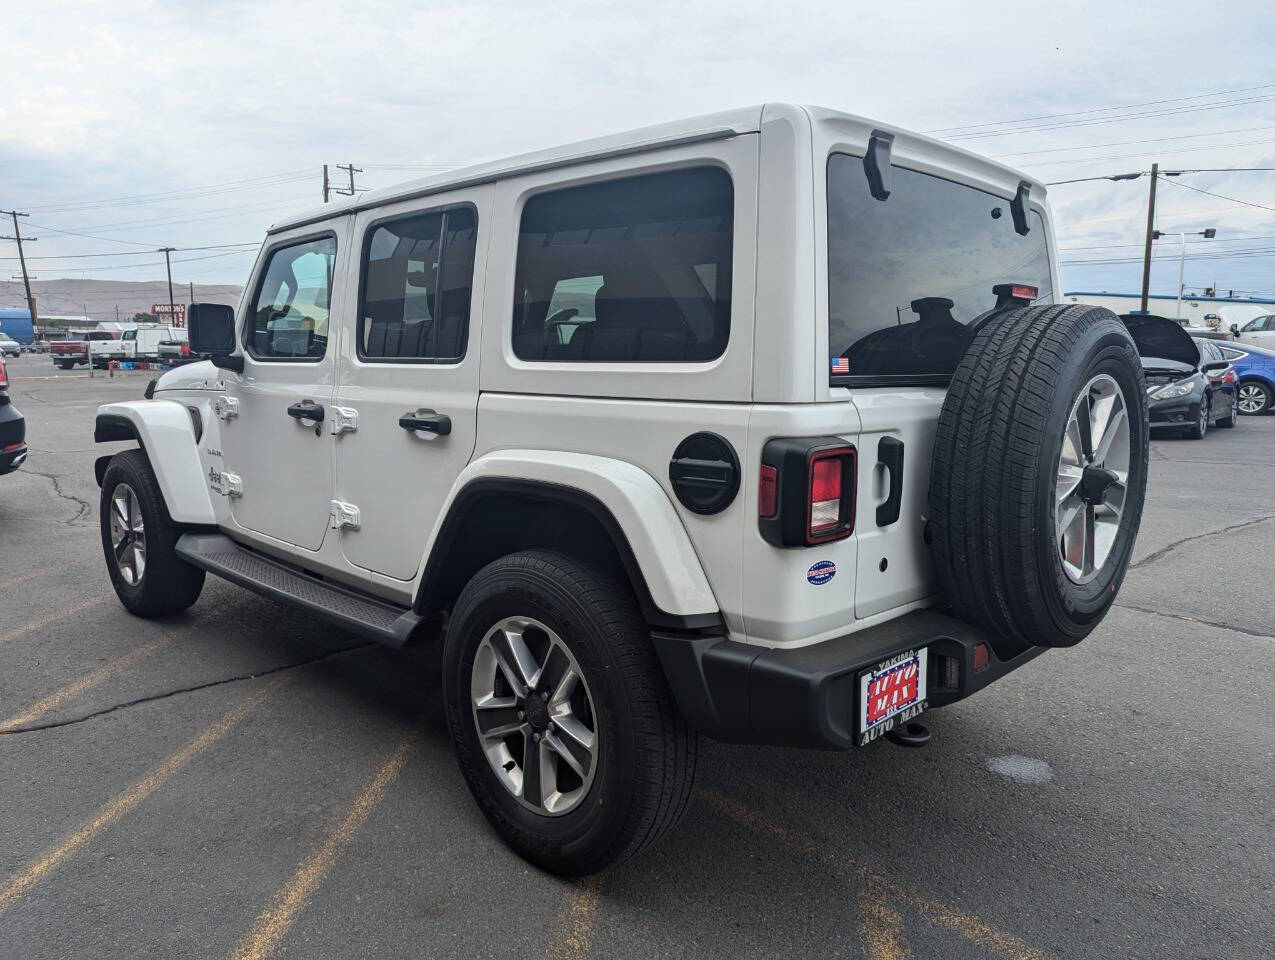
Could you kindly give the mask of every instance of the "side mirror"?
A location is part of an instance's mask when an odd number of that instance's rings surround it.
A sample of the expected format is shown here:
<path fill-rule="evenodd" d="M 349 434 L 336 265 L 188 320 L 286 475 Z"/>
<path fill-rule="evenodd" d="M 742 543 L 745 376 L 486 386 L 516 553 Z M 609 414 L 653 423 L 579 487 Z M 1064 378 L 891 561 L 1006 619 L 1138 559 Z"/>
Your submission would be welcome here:
<path fill-rule="evenodd" d="M 190 350 L 197 354 L 208 354 L 215 367 L 243 372 L 243 355 L 233 355 L 236 346 L 234 309 L 223 304 L 201 303 L 192 303 L 187 311 Z"/>
<path fill-rule="evenodd" d="M 1220 372 L 1227 369 L 1231 364 L 1227 361 L 1213 361 L 1204 364 L 1201 369 L 1206 373 L 1213 373 Z"/>
<path fill-rule="evenodd" d="M 1238 326 L 1235 322 L 1230 325 L 1230 330 L 1238 339 L 1240 332 Z"/>

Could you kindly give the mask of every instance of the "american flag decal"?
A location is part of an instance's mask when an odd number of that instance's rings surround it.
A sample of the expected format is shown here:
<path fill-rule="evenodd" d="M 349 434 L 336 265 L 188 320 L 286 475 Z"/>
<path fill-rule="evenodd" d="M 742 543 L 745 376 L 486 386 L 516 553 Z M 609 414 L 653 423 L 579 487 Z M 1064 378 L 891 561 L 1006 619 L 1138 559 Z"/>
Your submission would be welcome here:
<path fill-rule="evenodd" d="M 831 369 L 833 375 L 850 373 L 850 368 L 848 359 L 843 357 L 832 358 Z"/>

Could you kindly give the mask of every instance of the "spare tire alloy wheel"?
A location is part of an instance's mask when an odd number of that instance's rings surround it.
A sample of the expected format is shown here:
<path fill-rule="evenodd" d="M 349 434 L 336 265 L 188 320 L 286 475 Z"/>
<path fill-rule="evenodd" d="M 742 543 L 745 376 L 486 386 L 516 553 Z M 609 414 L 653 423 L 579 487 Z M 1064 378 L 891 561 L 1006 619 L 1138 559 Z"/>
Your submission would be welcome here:
<path fill-rule="evenodd" d="M 145 527 L 140 503 L 137 494 L 128 483 L 118 483 L 112 492 L 110 514 L 110 533 L 114 554 L 114 561 L 121 577 L 130 586 L 135 587 L 142 583 L 146 567 L 146 544 Z"/>
<path fill-rule="evenodd" d="M 522 805 L 539 814 L 555 816 L 571 812 L 586 795 L 596 770 L 598 735 L 596 714 L 588 685 L 574 656 L 557 633 L 530 617 L 512 617 L 501 620 L 487 631 L 475 654 L 471 677 L 471 700 L 474 722 L 485 754 L 497 779 Z"/>
<path fill-rule="evenodd" d="M 1058 466 L 1055 515 L 1055 534 L 1064 571 L 1074 583 L 1088 583 L 1108 560 L 1119 528 L 1127 486 L 1130 457 L 1129 424 L 1126 402 L 1119 386 L 1111 376 L 1104 374 L 1091 378 L 1074 401 L 1065 431 Z"/>

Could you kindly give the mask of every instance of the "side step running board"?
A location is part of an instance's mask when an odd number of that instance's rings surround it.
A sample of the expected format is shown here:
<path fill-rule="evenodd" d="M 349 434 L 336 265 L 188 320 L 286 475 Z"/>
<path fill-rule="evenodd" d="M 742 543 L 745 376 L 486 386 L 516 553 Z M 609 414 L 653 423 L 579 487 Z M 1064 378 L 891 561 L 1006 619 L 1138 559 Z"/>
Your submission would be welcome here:
<path fill-rule="evenodd" d="M 225 535 L 217 533 L 186 533 L 181 536 L 176 545 L 177 554 L 191 564 L 269 598 L 310 612 L 349 631 L 393 647 L 402 647 L 423 620 L 410 610 L 379 599 L 369 597 L 299 571 L 283 563 L 242 547 Z"/>

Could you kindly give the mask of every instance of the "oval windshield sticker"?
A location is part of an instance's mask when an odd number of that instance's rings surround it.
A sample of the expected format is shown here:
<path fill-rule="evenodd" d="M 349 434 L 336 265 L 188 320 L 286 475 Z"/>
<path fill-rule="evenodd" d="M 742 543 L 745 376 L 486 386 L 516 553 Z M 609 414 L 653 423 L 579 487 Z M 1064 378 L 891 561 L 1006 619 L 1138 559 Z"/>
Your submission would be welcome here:
<path fill-rule="evenodd" d="M 836 566 L 834 562 L 829 560 L 821 560 L 812 565 L 808 570 L 806 575 L 807 581 L 813 585 L 822 585 L 832 580 L 836 573 Z"/>

